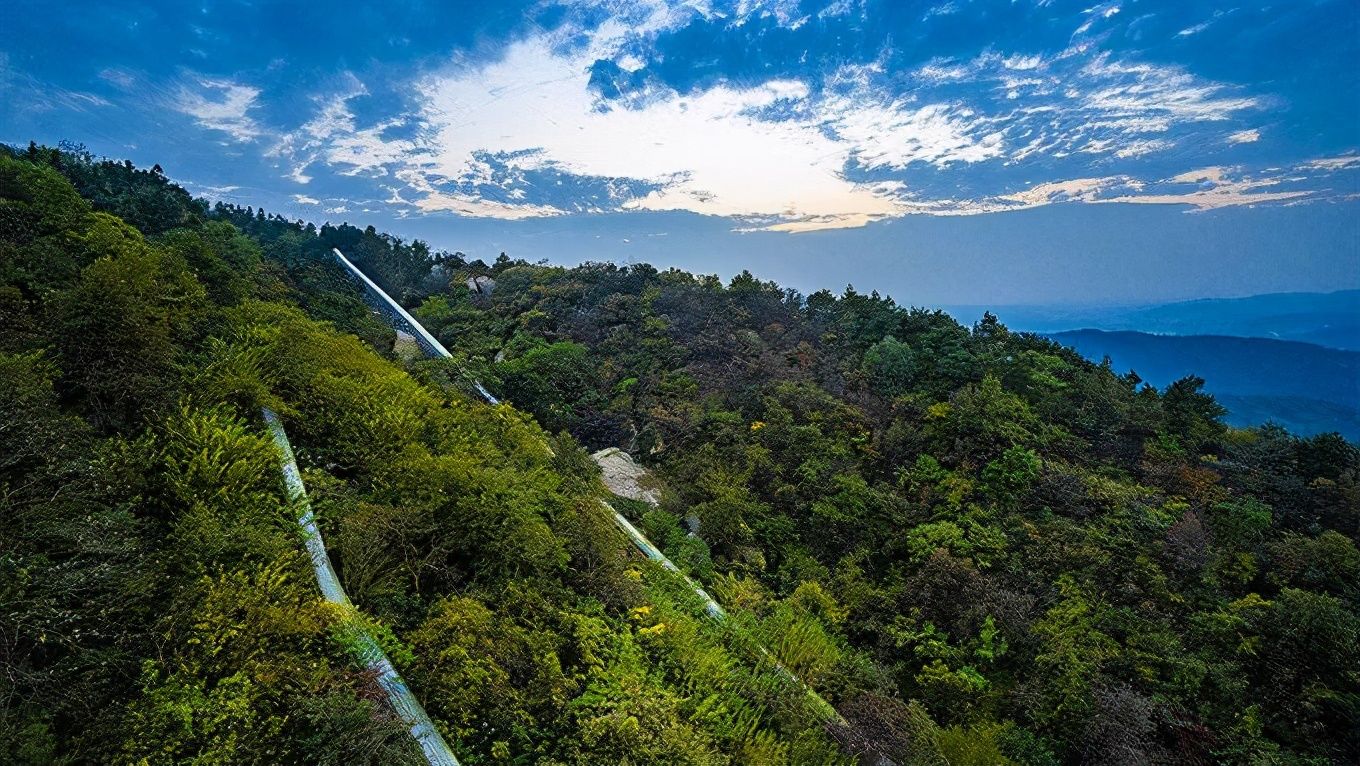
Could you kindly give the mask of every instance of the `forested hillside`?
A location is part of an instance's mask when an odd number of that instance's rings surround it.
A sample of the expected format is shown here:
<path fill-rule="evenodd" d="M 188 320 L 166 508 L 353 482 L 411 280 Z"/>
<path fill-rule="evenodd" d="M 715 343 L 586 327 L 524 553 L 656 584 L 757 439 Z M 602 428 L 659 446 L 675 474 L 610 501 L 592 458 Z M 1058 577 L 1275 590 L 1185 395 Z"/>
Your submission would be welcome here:
<path fill-rule="evenodd" d="M 971 319 L 990 309 L 1011 327 L 1047 334 L 1084 329 L 1145 332 L 1158 335 L 1197 336 L 1208 335 L 1286 340 L 1360 352 L 1360 289 L 1320 293 L 1274 293 L 1235 298 L 1204 299 L 1142 306 L 960 306 L 947 307 L 955 317 Z"/>
<path fill-rule="evenodd" d="M 1156 390 L 1038 336 L 1013 333 L 989 316 L 973 327 L 857 290 L 804 296 L 744 274 L 732 280 L 609 263 L 563 268 L 502 258 L 490 265 L 364 229 L 295 223 L 264 212 L 196 201 L 159 172 L 37 146 L 0 156 L 0 664 L 0 761 L 8 763 L 405 763 L 420 759 L 317 593 L 258 411 L 268 405 L 284 418 L 343 585 L 464 763 L 904 764 L 1349 763 L 1360 750 L 1360 450 L 1335 434 L 1300 439 L 1278 429 L 1233 430 L 1196 377 Z M 606 495 L 586 449 L 623 447 L 662 479 L 660 508 L 619 501 L 652 539 L 732 613 L 725 624 L 707 620 L 682 582 L 633 556 L 597 501 Z M 327 253 L 336 246 L 410 310 L 456 356 L 452 361 L 410 360 Z M 832 703 L 843 718 L 827 720 L 770 661 L 761 646 Z M 510 405 L 490 408 L 466 395 L 476 378 Z"/>
<path fill-rule="evenodd" d="M 1123 331 L 1077 330 L 1048 336 L 1094 360 L 1109 358 L 1115 370 L 1135 370 L 1153 385 L 1164 386 L 1192 373 L 1206 378 L 1205 389 L 1229 409 L 1224 421 L 1240 427 L 1274 421 L 1303 436 L 1336 431 L 1353 442 L 1360 440 L 1360 352 L 1274 339 L 1218 336 L 1172 336 Z"/>

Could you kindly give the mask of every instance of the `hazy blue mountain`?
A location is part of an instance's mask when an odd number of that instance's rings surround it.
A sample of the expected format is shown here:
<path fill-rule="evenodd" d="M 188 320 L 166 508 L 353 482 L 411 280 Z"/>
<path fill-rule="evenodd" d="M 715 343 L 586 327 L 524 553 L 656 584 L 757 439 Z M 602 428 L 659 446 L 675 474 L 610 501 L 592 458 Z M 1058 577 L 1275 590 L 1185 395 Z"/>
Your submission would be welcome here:
<path fill-rule="evenodd" d="M 1105 328 L 1177 335 L 1223 335 L 1300 341 L 1338 348 L 1360 350 L 1360 289 L 1327 293 L 1279 293 L 1231 299 L 1210 299 L 1167 304 L 1134 311 L 1116 320 L 1118 325 Z"/>
<path fill-rule="evenodd" d="M 1297 434 L 1313 435 L 1336 430 L 1351 441 L 1360 441 L 1360 410 L 1340 404 L 1310 398 L 1283 396 L 1241 396 L 1218 394 L 1215 398 L 1230 411 L 1225 420 L 1235 426 L 1248 426 L 1274 422 Z"/>
<path fill-rule="evenodd" d="M 1011 329 L 1048 334 L 1078 329 L 1125 330 L 1162 335 L 1209 335 L 1265 338 L 1306 342 L 1339 349 L 1360 350 L 1360 289 L 1326 293 L 1277 293 L 1238 298 L 1198 300 L 1146 306 L 1004 306 L 991 309 Z M 985 309 L 980 306 L 945 307 L 948 312 L 965 322 L 975 321 Z"/>
<path fill-rule="evenodd" d="M 1272 420 L 1304 435 L 1336 430 L 1353 440 L 1360 440 L 1360 352 L 1329 348 L 1313 344 L 1279 340 L 1206 335 L 1175 336 L 1123 331 L 1082 330 L 1046 334 L 1094 361 L 1109 356 L 1116 371 L 1134 370 L 1146 381 L 1160 388 L 1185 375 L 1196 374 L 1206 379 L 1206 388 L 1231 410 L 1227 421 L 1235 425 L 1253 425 Z"/>

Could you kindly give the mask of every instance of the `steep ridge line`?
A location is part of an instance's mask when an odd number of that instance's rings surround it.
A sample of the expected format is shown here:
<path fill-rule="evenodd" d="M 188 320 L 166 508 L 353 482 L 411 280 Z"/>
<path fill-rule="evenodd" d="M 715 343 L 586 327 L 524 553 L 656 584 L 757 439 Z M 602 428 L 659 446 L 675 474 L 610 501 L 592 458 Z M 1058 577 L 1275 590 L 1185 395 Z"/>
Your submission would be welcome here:
<path fill-rule="evenodd" d="M 413 336 L 418 346 L 429 356 L 451 359 L 451 353 L 411 315 L 337 249 L 333 248 L 333 252 L 341 264 L 362 285 L 368 304 L 395 326 Z M 613 521 L 641 554 L 684 580 L 701 602 L 705 614 L 716 621 L 726 621 L 727 611 L 695 581 L 683 572 L 656 546 L 649 540 L 625 517 L 610 504 L 601 499 L 601 503 L 612 515 Z M 819 711 L 835 722 L 844 725 L 846 721 L 835 708 L 803 680 L 783 666 L 765 647 L 761 646 L 758 651 L 768 660 L 779 674 L 803 690 Z M 473 385 L 487 403 L 497 406 L 501 403 L 479 382 L 474 380 Z"/>
<path fill-rule="evenodd" d="M 290 444 L 282 424 L 274 412 L 267 408 L 261 410 L 271 436 L 280 454 L 283 477 L 289 503 L 301 511 L 297 523 L 302 532 L 318 585 L 326 601 L 340 609 L 345 616 L 345 629 L 354 643 L 354 652 L 365 667 L 374 673 L 392 708 L 407 726 L 430 766 L 460 766 L 459 761 L 387 656 L 360 620 L 358 611 L 349 599 L 337 577 L 321 536 Z"/>

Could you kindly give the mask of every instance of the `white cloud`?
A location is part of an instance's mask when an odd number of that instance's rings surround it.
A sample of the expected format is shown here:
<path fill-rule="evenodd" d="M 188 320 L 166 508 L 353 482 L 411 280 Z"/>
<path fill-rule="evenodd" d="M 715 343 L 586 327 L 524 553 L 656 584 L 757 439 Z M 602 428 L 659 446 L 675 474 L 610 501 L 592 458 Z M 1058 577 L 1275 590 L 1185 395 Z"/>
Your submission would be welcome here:
<path fill-rule="evenodd" d="M 186 180 L 180 183 L 196 196 L 203 196 L 212 199 L 236 199 L 235 192 L 242 188 L 237 185 L 215 185 L 201 184 Z"/>
<path fill-rule="evenodd" d="M 1093 204 L 1120 203 L 1135 204 L 1183 205 L 1195 212 L 1227 207 L 1289 202 L 1302 202 L 1316 197 L 1314 192 L 1299 189 L 1279 190 L 1280 183 L 1301 179 L 1278 176 L 1245 177 L 1238 169 L 1214 166 L 1187 171 L 1157 182 L 1150 183 L 1126 175 L 1080 178 L 1042 183 L 1023 190 L 993 197 L 951 203 L 948 208 L 938 204 L 930 212 L 937 214 L 963 215 L 1026 209 L 1052 204 L 1075 202 Z"/>
<path fill-rule="evenodd" d="M 1126 187 L 1137 188 L 1137 183 L 1125 176 L 1082 178 L 1038 184 L 1026 190 L 1000 196 L 997 200 L 1007 203 L 1013 203 L 1023 208 L 1070 201 L 1092 202 L 1097 201 L 1101 193 L 1116 187 Z"/>
<path fill-rule="evenodd" d="M 1096 119 L 1079 126 L 1095 130 L 1108 130 L 1123 134 L 1162 133 L 1169 131 L 1173 125 L 1172 120 L 1166 117 L 1157 117 L 1132 114 L 1123 116 L 1101 119 Z"/>
<path fill-rule="evenodd" d="M 1043 63 L 1043 58 L 1039 55 L 1025 56 L 1018 54 L 1003 59 L 1003 65 L 1008 69 L 1019 70 L 1024 71 L 1037 69 L 1041 67 Z"/>
<path fill-rule="evenodd" d="M 928 8 L 922 17 L 922 21 L 927 21 L 932 18 L 938 16 L 942 16 L 953 15 L 959 12 L 959 6 L 953 1 L 943 3 L 939 5 Z"/>
<path fill-rule="evenodd" d="M 321 105 L 316 114 L 296 130 L 282 134 L 268 152 L 267 156 L 284 158 L 291 164 L 285 176 L 298 184 L 308 184 L 313 178 L 306 172 L 313 163 L 324 161 L 334 164 L 336 155 L 343 154 L 349 157 L 351 167 L 364 168 L 381 167 L 382 163 L 375 161 L 363 162 L 364 152 L 355 148 L 366 142 L 364 136 L 357 128 L 353 114 L 349 107 L 349 100 L 369 94 L 366 86 L 351 73 L 345 72 L 338 90 L 328 95 L 316 94 L 312 99 Z"/>
<path fill-rule="evenodd" d="M 408 204 L 423 212 L 447 211 L 470 217 L 516 220 L 561 215 L 567 212 L 548 205 L 525 203 L 514 203 L 484 199 L 473 195 L 438 190 L 428 176 L 417 167 L 396 171 L 395 178 L 406 182 L 409 188 L 422 195 L 409 202 L 403 199 L 398 190 L 393 189 L 393 201 L 403 204 Z"/>
<path fill-rule="evenodd" d="M 737 19 L 742 20 L 752 17 L 774 17 L 781 26 L 796 29 L 807 21 L 807 16 L 801 13 L 800 0 L 740 0 L 737 9 Z"/>
<path fill-rule="evenodd" d="M 1101 54 L 1083 68 L 1082 75 L 1100 80 L 1116 80 L 1113 84 L 1102 86 L 1081 96 L 1084 107 L 1092 111 L 1110 116 L 1148 118 L 1160 116 L 1181 122 L 1218 121 L 1230 119 L 1235 112 L 1262 106 L 1257 98 L 1221 95 L 1228 87 L 1218 83 L 1203 81 L 1177 67 L 1127 62 L 1112 60 L 1109 54 Z"/>
<path fill-rule="evenodd" d="M 315 198 L 300 194 L 295 194 L 291 196 L 295 203 L 306 205 L 319 205 L 321 201 Z"/>
<path fill-rule="evenodd" d="M 126 91 L 132 90 L 136 83 L 136 79 L 129 71 L 118 68 L 105 68 L 98 73 L 98 77 L 120 89 Z"/>
<path fill-rule="evenodd" d="M 264 134 L 263 130 L 249 114 L 260 94 L 258 88 L 228 80 L 212 79 L 196 80 L 197 88 L 183 87 L 174 105 L 177 110 L 194 118 L 196 123 L 204 128 L 225 132 L 238 142 L 252 141 Z"/>
<path fill-rule="evenodd" d="M 937 85 L 942 83 L 964 81 L 973 76 L 974 72 L 970 67 L 945 60 L 937 60 L 922 65 L 913 72 L 913 76 L 928 83 Z"/>
<path fill-rule="evenodd" d="M 1142 156 L 1171 148 L 1174 144 L 1170 141 L 1159 139 L 1147 139 L 1145 140 L 1136 140 L 1128 143 L 1115 150 L 1114 156 L 1122 159 Z"/>
<path fill-rule="evenodd" d="M 1009 165 L 1039 155 L 1062 159 L 1075 153 L 1104 154 L 1117 159 L 1131 159 L 1170 149 L 1197 123 L 1221 121 L 1237 117 L 1241 111 L 1262 108 L 1261 98 L 1242 96 L 1230 85 L 1201 79 L 1177 67 L 1116 59 L 1106 52 L 1092 55 L 1071 51 L 1054 59 L 988 51 L 965 63 L 935 59 L 911 72 L 911 77 L 924 86 L 913 90 L 913 96 L 929 104 L 931 88 L 948 88 L 953 82 L 979 86 L 975 92 L 984 97 L 967 104 L 955 103 L 952 108 L 980 114 L 969 121 L 998 134 L 995 146 L 1004 151 L 987 151 L 988 159 L 1004 154 Z M 1092 17 L 1104 18 L 1110 7 L 1091 8 Z"/>
<path fill-rule="evenodd" d="M 847 163 L 866 169 L 902 169 L 918 162 L 941 167 L 990 159 L 1004 154 L 1003 135 L 985 118 L 958 104 L 909 104 L 868 86 L 872 65 L 836 74 L 833 94 L 813 93 L 808 82 L 776 79 L 743 86 L 719 85 L 689 94 L 657 91 L 627 107 L 600 101 L 589 87 L 589 64 L 609 48 L 614 30 L 606 29 L 582 50 L 565 51 L 558 36 L 541 35 L 510 44 L 500 60 L 476 64 L 462 62 L 415 84 L 420 111 L 407 117 L 418 125 L 417 138 L 388 139 L 383 132 L 396 121 L 358 130 L 346 105 L 362 86 L 324 102 L 314 118 L 279 144 L 278 155 L 300 157 L 299 166 L 321 160 L 347 174 L 391 175 L 404 185 L 403 201 L 422 211 L 448 210 L 464 215 L 515 218 L 556 215 L 567 211 L 545 202 L 526 200 L 522 189 L 505 187 L 492 200 L 466 190 L 495 182 L 482 156 L 504 157 L 508 168 L 519 173 L 549 170 L 586 178 L 631 179 L 656 187 L 643 194 L 610 195 L 619 210 L 681 210 L 741 218 L 764 217 L 799 229 L 864 223 L 909 212 L 895 192 L 845 178 Z M 1018 68 L 1037 65 L 1029 60 L 1015 60 Z"/>
<path fill-rule="evenodd" d="M 25 112 L 46 112 L 59 111 L 82 112 L 113 105 L 108 100 L 96 94 L 67 89 L 15 69 L 11 66 L 8 54 L 0 50 L 0 103 L 16 115 Z M 1 112 L 6 117 L 11 116 L 6 112 Z"/>
<path fill-rule="evenodd" d="M 1173 188 L 1184 180 L 1161 181 L 1154 190 L 1128 174 L 1043 182 L 1026 190 L 967 199 L 930 198 L 904 181 L 974 164 L 1014 164 L 1038 157 L 1071 163 L 1083 154 L 1096 154 L 1105 166 L 1173 149 L 1197 123 L 1225 121 L 1265 105 L 1262 99 L 1170 66 L 1130 61 L 1069 49 L 1058 57 L 988 51 L 968 61 L 933 60 L 908 73 L 916 85 L 905 92 L 882 58 L 805 78 L 714 82 L 683 93 L 647 79 L 646 35 L 685 25 L 696 15 L 721 16 L 705 3 L 647 2 L 620 6 L 601 0 L 614 16 L 593 31 L 568 25 L 511 42 L 493 60 L 460 59 L 411 83 L 412 111 L 367 125 L 358 124 L 351 103 L 369 90 L 351 74 L 330 93 L 318 93 L 313 118 L 280 138 L 273 150 L 289 178 L 305 184 L 316 167 L 380 180 L 404 215 L 441 211 L 510 220 L 600 211 L 681 210 L 736 219 L 744 230 L 805 231 L 853 226 L 910 214 L 959 215 L 1065 202 L 1137 201 L 1210 207 L 1299 198 L 1304 192 L 1266 188 L 1263 180 L 1211 179 L 1198 189 Z M 601 99 L 591 87 L 591 66 L 598 60 L 614 61 L 639 74 L 620 98 Z M 790 27 L 803 22 L 797 3 L 745 2 L 727 22 L 733 24 L 764 15 Z M 1089 9 L 1088 20 L 1108 19 L 1120 10 L 1116 2 Z M 1257 130 L 1230 133 L 1233 144 L 1260 138 Z M 983 85 L 965 96 L 955 84 Z M 252 93 L 239 113 L 246 121 Z"/>
<path fill-rule="evenodd" d="M 1227 188 L 1216 189 L 1177 194 L 1154 194 L 1126 196 L 1100 200 L 1102 202 L 1144 204 L 1178 204 L 1189 205 L 1199 210 L 1207 210 L 1226 207 L 1253 205 L 1307 197 L 1310 192 L 1302 191 L 1274 192 L 1258 192 Z"/>
<path fill-rule="evenodd" d="M 1299 190 L 1281 191 L 1266 191 L 1280 183 L 1284 179 L 1268 177 L 1251 179 L 1242 177 L 1233 169 L 1215 166 L 1185 172 L 1167 179 L 1164 184 L 1175 186 L 1192 186 L 1194 190 L 1170 190 L 1154 193 L 1123 196 L 1099 200 L 1103 202 L 1119 202 L 1141 204 L 1188 204 L 1198 210 L 1204 210 L 1298 199 L 1310 196 L 1312 192 Z"/>
<path fill-rule="evenodd" d="M 1348 154 L 1342 156 L 1317 159 L 1304 163 L 1302 167 L 1308 170 L 1325 171 L 1334 171 L 1360 167 L 1360 154 Z"/>
<path fill-rule="evenodd" d="M 1080 26 L 1075 31 L 1073 36 L 1080 36 L 1086 34 L 1099 21 L 1111 18 L 1119 13 L 1121 8 L 1118 2 L 1110 2 L 1087 9 L 1083 12 L 1090 17 Z"/>
<path fill-rule="evenodd" d="M 817 13 L 819 18 L 832 18 L 847 15 L 858 8 L 863 14 L 864 6 L 864 0 L 835 0 Z"/>
<path fill-rule="evenodd" d="M 1252 143 L 1260 140 L 1260 133 L 1258 129 L 1248 129 L 1230 133 L 1227 138 L 1227 142 L 1233 144 Z"/>
<path fill-rule="evenodd" d="M 540 36 L 511 44 L 501 60 L 478 65 L 464 64 L 420 81 L 415 88 L 421 103 L 419 140 L 386 140 L 378 128 L 341 133 L 326 143 L 324 161 L 351 171 L 391 172 L 413 194 L 409 202 L 422 211 L 447 210 L 465 215 L 513 218 L 557 215 L 565 211 L 546 203 L 488 199 L 453 191 L 451 186 L 489 182 L 483 155 L 509 156 L 514 168 L 524 171 L 553 169 L 584 177 L 637 179 L 659 186 L 649 193 L 619 201 L 619 208 L 638 210 L 685 210 L 722 216 L 773 216 L 786 221 L 856 217 L 879 218 L 902 213 L 889 196 L 843 178 L 847 159 L 860 150 L 876 164 L 900 165 L 916 160 L 940 163 L 963 161 L 995 151 L 984 137 L 976 148 L 962 135 L 964 118 L 945 109 L 906 109 L 901 105 L 866 102 L 870 95 L 846 95 L 823 104 L 815 103 L 805 82 L 775 79 L 746 87 L 718 86 L 690 95 L 664 93 L 635 108 L 622 108 L 600 103 L 589 87 L 588 67 L 596 51 L 562 53 L 550 37 Z M 799 112 L 796 119 L 766 119 L 761 112 L 774 107 Z M 891 146 L 871 134 L 886 129 L 901 146 Z"/>
<path fill-rule="evenodd" d="M 1208 20 L 1191 26 L 1181 30 L 1177 34 L 1178 37 L 1187 37 L 1195 35 L 1206 29 L 1223 16 L 1234 11 L 1226 11 L 1219 9 Z"/>
<path fill-rule="evenodd" d="M 833 98 L 820 109 L 829 117 L 826 124 L 839 138 L 853 147 L 853 157 L 860 166 L 870 170 L 885 168 L 902 169 L 914 162 L 923 162 L 942 167 L 954 163 L 972 163 L 1003 155 L 1002 134 L 996 131 L 981 132 L 987 129 L 987 120 L 980 120 L 970 109 L 939 104 L 932 104 L 913 109 L 900 102 L 883 105 L 870 102 L 863 97 Z"/>
<path fill-rule="evenodd" d="M 1031 156 L 1038 154 L 1046 154 L 1062 144 L 1060 140 L 1056 140 L 1045 134 L 1032 139 L 1028 144 L 1014 152 L 1009 158 L 1008 164 L 1013 164 L 1022 161 Z M 1102 146 L 1101 152 L 1107 147 Z"/>

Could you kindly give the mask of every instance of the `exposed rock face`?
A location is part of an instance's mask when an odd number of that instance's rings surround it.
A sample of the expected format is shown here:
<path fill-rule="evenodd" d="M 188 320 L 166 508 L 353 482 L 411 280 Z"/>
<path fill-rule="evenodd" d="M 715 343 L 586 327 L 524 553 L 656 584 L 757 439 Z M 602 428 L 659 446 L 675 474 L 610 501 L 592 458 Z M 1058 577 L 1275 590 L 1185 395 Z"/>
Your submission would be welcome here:
<path fill-rule="evenodd" d="M 489 276 L 475 276 L 467 278 L 466 283 L 469 290 L 475 294 L 482 295 L 490 295 L 494 289 L 496 282 Z"/>
<path fill-rule="evenodd" d="M 423 353 L 414 336 L 399 329 L 396 332 L 396 340 L 394 344 L 394 351 L 398 357 L 409 360 L 423 358 Z"/>
<path fill-rule="evenodd" d="M 605 485 L 611 492 L 622 497 L 643 502 L 656 506 L 660 499 L 660 492 L 656 481 L 647 469 L 637 464 L 629 454 L 615 447 L 611 447 L 596 452 L 591 456 L 601 468 Z"/>

